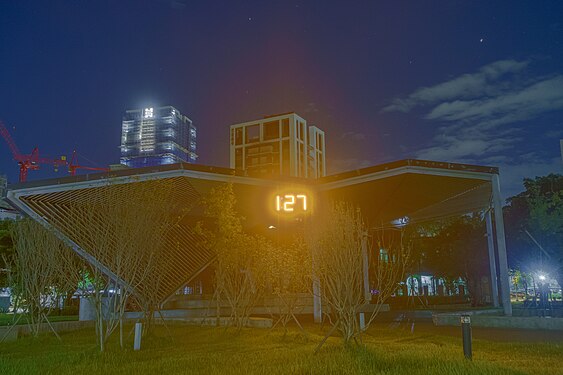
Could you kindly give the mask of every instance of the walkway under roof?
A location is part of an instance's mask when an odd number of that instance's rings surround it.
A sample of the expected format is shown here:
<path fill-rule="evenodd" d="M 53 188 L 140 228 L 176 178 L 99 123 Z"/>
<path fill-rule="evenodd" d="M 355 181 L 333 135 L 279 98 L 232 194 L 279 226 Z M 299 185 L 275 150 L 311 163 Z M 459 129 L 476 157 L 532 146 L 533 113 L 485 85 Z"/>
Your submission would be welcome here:
<path fill-rule="evenodd" d="M 213 187 L 226 183 L 232 183 L 236 193 L 239 212 L 244 216 L 249 227 L 266 227 L 280 223 L 280 213 L 275 210 L 275 194 L 306 193 L 309 197 L 313 211 L 334 200 L 348 201 L 357 205 L 371 226 L 383 227 L 408 222 L 421 222 L 460 214 L 489 209 L 498 180 L 498 168 L 407 159 L 321 178 L 317 180 L 256 178 L 245 176 L 243 172 L 229 169 L 190 164 L 180 164 L 124 170 L 23 183 L 9 186 L 7 198 L 14 207 L 51 229 L 79 254 L 111 277 L 114 271 L 106 267 L 104 259 L 112 254 L 101 254 L 81 235 L 92 223 L 78 222 L 69 213 L 69 205 L 99 200 L 110 189 L 127 189 L 139 184 L 155 184 L 172 185 L 178 207 L 188 209 L 189 213 L 176 229 L 171 230 L 173 239 L 163 246 L 162 255 L 178 260 L 171 262 L 159 291 L 160 298 L 163 302 L 177 290 L 195 277 L 213 261 L 214 253 L 203 246 L 192 229 L 194 224 L 203 213 L 201 200 Z M 123 200 L 122 204 L 126 205 L 142 203 Z"/>

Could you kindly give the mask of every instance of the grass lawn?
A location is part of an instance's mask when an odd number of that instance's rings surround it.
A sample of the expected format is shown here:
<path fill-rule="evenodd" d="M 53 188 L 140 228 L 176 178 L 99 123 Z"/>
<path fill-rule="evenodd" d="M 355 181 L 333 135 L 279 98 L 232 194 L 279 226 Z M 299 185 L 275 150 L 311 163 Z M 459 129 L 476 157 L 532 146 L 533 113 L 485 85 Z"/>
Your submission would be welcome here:
<path fill-rule="evenodd" d="M 494 342 L 474 339 L 473 346 L 474 361 L 470 362 L 463 358 L 460 338 L 432 334 L 427 331 L 413 334 L 407 331 L 384 328 L 372 328 L 364 338 L 365 347 L 344 348 L 337 337 L 330 338 L 318 354 L 314 356 L 313 351 L 322 336 L 320 328 L 312 325 L 306 327 L 309 337 L 304 337 L 297 329 L 291 329 L 285 337 L 281 330 L 246 329 L 237 334 L 224 328 L 172 325 L 169 332 L 163 327 L 157 327 L 152 336 L 143 339 L 142 350 L 136 353 L 132 349 L 132 336 L 127 339 L 128 350 L 119 350 L 117 343 L 117 336 L 113 337 L 106 353 L 99 353 L 94 343 L 94 331 L 89 329 L 63 334 L 60 342 L 50 334 L 34 339 L 25 337 L 13 343 L 0 343 L 0 374 L 226 374 L 463 374 L 563 374 L 563 343 L 534 343 Z"/>
<path fill-rule="evenodd" d="M 0 313 L 0 326 L 11 325 L 17 318 L 17 316 L 14 317 L 14 314 Z M 49 317 L 49 322 L 68 321 L 74 321 L 78 320 L 78 315 L 72 315 L 66 316 L 64 315 L 60 316 L 54 315 Z M 18 323 L 19 324 L 27 324 L 25 317 L 26 316 L 22 316 Z"/>

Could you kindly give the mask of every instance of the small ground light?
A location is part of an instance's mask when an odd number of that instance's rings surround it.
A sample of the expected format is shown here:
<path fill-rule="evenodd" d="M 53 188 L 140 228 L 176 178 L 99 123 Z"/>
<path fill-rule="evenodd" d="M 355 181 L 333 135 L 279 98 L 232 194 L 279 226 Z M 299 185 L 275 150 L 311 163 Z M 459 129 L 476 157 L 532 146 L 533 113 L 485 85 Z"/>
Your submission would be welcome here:
<path fill-rule="evenodd" d="M 272 225 L 271 225 L 267 228 L 270 229 L 276 229 L 276 227 Z"/>
<path fill-rule="evenodd" d="M 545 281 L 546 280 L 546 276 L 544 275 L 539 275 L 539 279 L 542 281 Z"/>

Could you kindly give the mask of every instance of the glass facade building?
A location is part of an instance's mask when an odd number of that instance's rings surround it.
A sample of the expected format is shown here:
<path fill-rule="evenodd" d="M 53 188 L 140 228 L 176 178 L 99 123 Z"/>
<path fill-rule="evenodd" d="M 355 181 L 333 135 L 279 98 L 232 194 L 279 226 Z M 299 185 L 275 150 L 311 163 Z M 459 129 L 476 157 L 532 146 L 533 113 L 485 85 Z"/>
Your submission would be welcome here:
<path fill-rule="evenodd" d="M 244 170 L 250 176 L 257 176 L 272 177 L 285 176 L 311 178 L 318 178 L 326 175 L 325 152 L 325 135 L 323 131 L 313 126 L 307 127 L 307 121 L 295 113 L 288 113 L 279 115 L 269 116 L 262 119 L 233 125 L 230 128 L 230 168 Z"/>
<path fill-rule="evenodd" d="M 189 118 L 181 114 L 178 110 L 171 106 L 164 107 L 127 110 L 122 122 L 121 151 L 120 163 L 130 167 L 140 167 L 179 163 L 193 163 L 197 160 L 196 147 L 197 129 Z"/>

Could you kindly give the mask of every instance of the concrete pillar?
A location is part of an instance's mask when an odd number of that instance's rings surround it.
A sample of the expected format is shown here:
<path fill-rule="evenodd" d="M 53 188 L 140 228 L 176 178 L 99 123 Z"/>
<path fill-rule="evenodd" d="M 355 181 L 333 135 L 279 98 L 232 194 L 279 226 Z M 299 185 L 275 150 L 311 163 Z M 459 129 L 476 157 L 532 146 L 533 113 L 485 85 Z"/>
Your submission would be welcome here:
<path fill-rule="evenodd" d="M 499 307 L 499 303 L 498 288 L 497 279 L 496 264 L 494 242 L 494 234 L 493 230 L 491 210 L 489 209 L 485 214 L 487 234 L 487 239 L 490 271 L 491 289 L 491 296 L 494 307 Z"/>
<path fill-rule="evenodd" d="M 499 264 L 499 271 L 501 299 L 505 316 L 512 316 L 512 308 L 510 298 L 510 282 L 508 272 L 505 235 L 502 206 L 502 198 L 500 192 L 499 174 L 492 174 L 492 183 L 493 203 L 496 235 Z"/>

